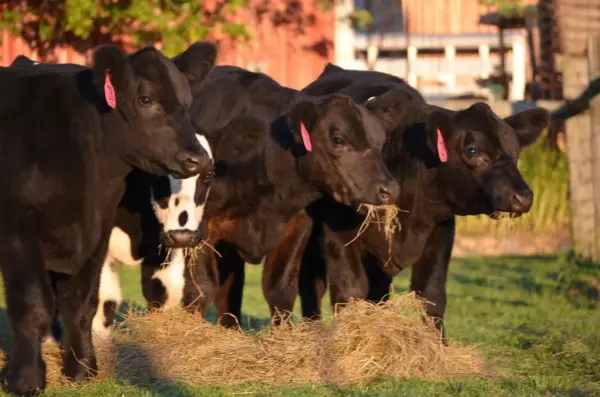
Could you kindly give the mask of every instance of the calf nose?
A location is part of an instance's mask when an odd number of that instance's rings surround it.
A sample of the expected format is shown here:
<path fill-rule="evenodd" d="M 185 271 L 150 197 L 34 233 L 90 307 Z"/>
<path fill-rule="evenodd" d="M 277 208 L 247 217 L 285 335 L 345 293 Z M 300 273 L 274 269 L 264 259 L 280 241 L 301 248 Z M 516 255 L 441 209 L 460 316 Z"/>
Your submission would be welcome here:
<path fill-rule="evenodd" d="M 168 239 L 171 244 L 172 248 L 190 248 L 196 246 L 197 234 L 190 230 L 173 230 L 168 232 Z"/>
<path fill-rule="evenodd" d="M 533 201 L 533 193 L 530 189 L 526 189 L 514 193 L 511 199 L 510 204 L 510 208 L 511 212 L 524 213 L 528 212 L 531 208 Z"/>
<path fill-rule="evenodd" d="M 381 204 L 389 204 L 395 202 L 400 192 L 400 188 L 398 184 L 395 180 L 387 181 L 380 184 L 378 188 L 377 197 Z"/>
<path fill-rule="evenodd" d="M 186 177 L 190 177 L 195 175 L 201 172 L 203 168 L 208 162 L 208 155 L 204 154 L 200 154 L 191 152 L 183 152 L 178 156 L 178 160 L 183 170 Z"/>

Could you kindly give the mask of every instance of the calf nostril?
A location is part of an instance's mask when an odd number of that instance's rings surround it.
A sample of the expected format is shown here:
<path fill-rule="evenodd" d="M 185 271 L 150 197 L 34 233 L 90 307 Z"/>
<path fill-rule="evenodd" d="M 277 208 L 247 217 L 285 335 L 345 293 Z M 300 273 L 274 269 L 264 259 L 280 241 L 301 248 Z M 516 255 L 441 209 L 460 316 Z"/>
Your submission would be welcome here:
<path fill-rule="evenodd" d="M 185 226 L 187 222 L 189 217 L 187 211 L 183 211 L 180 215 L 179 214 L 178 221 L 181 227 L 183 227 Z"/>
<path fill-rule="evenodd" d="M 530 190 L 525 190 L 518 193 L 514 193 L 511 200 L 513 209 L 517 211 L 528 211 L 533 203 L 533 192 Z"/>
<path fill-rule="evenodd" d="M 201 157 L 197 155 L 193 154 L 189 154 L 184 161 L 184 166 L 186 170 L 192 173 L 198 173 L 200 170 L 201 161 Z"/>
<path fill-rule="evenodd" d="M 381 185 L 378 192 L 379 198 L 383 203 L 385 203 L 389 201 L 391 197 L 391 194 L 389 190 L 386 186 Z"/>

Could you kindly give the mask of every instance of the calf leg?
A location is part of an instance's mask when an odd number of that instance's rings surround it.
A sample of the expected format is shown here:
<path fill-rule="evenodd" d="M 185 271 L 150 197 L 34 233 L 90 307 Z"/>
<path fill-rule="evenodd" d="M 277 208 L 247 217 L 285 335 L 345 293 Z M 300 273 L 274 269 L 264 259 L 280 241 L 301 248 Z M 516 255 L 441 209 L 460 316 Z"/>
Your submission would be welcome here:
<path fill-rule="evenodd" d="M 331 305 L 335 308 L 337 304 L 344 304 L 353 299 L 365 299 L 369 291 L 369 281 L 361 257 L 360 252 L 354 249 L 351 245 L 345 247 L 345 242 L 341 240 L 339 236 L 326 231 L 324 236 L 323 253 L 326 259 L 329 283 Z"/>
<path fill-rule="evenodd" d="M 145 285 L 151 285 L 151 291 L 146 296 L 150 304 L 149 308 L 159 308 L 157 307 L 168 308 L 176 307 L 181 304 L 184 292 L 185 281 L 184 277 L 186 262 L 183 249 L 173 249 L 170 254 L 166 262 L 153 272 L 150 282 Z"/>
<path fill-rule="evenodd" d="M 309 238 L 302 256 L 302 263 L 300 268 L 298 285 L 301 302 L 302 314 L 303 318 L 311 320 L 319 320 L 321 317 L 322 300 L 326 290 L 327 271 L 321 248 L 321 240 L 323 236 L 323 229 L 321 225 L 316 224 Z"/>
<path fill-rule="evenodd" d="M 427 314 L 434 319 L 436 327 L 441 333 L 445 342 L 445 333 L 443 325 L 443 319 L 446 307 L 446 284 L 448 268 L 454 240 L 455 226 L 455 218 L 453 217 L 438 224 L 429 236 L 422 257 L 412 266 L 411 289 L 429 302 L 426 307 Z"/>
<path fill-rule="evenodd" d="M 167 289 L 161 278 L 168 278 L 168 272 L 161 272 L 167 260 L 166 250 L 161 250 L 161 253 L 157 250 L 149 254 L 145 255 L 141 267 L 142 291 L 143 295 L 147 302 L 148 309 L 157 309 L 162 307 L 167 303 L 168 295 Z"/>
<path fill-rule="evenodd" d="M 219 287 L 219 272 L 216 254 L 208 249 L 202 250 L 196 248 L 196 260 L 186 266 L 185 273 L 185 281 L 183 299 L 183 304 L 186 309 L 205 317 L 208 307 L 214 302 L 217 291 Z"/>
<path fill-rule="evenodd" d="M 109 257 L 103 263 L 100 277 L 99 296 L 99 302 L 97 310 L 92 323 L 92 329 L 95 336 L 103 338 L 107 338 L 110 334 L 110 330 L 116 316 L 116 311 L 122 300 L 122 294 L 118 275 L 116 271 L 112 266 Z"/>
<path fill-rule="evenodd" d="M 46 384 L 46 368 L 41 355 L 41 341 L 51 323 L 54 312 L 54 297 L 44 266 L 43 259 L 34 233 L 25 232 L 7 236 L 5 232 L 0 247 L 0 264 L 6 292 L 7 311 L 13 336 L 13 342 L 7 374 L 7 390 L 11 393 L 19 395 L 32 395 L 38 390 L 44 389 Z"/>
<path fill-rule="evenodd" d="M 97 375 L 97 363 L 92 338 L 92 323 L 98 307 L 100 278 L 104 261 L 108 248 L 108 238 L 110 234 L 110 227 L 102 237 L 95 254 L 91 256 L 78 273 L 74 275 L 69 275 L 54 273 L 53 277 L 56 284 L 57 297 L 60 313 L 63 319 L 65 328 L 63 358 L 64 366 L 63 371 L 66 377 L 75 380 L 82 380 Z"/>
<path fill-rule="evenodd" d="M 389 297 L 390 289 L 392 284 L 393 278 L 382 270 L 382 266 L 385 266 L 376 257 L 368 253 L 364 258 L 363 263 L 366 273 L 368 281 L 368 294 L 366 299 L 372 302 L 377 302 L 386 301 Z"/>
<path fill-rule="evenodd" d="M 279 325 L 293 310 L 299 287 L 298 283 L 302 259 L 312 231 L 312 221 L 305 211 L 302 211 L 289 223 L 281 240 L 275 249 L 269 253 L 266 259 L 262 276 L 263 293 L 269 306 L 274 324 Z"/>
<path fill-rule="evenodd" d="M 241 317 L 241 311 L 245 273 L 245 263 L 234 246 L 226 243 L 218 244 L 216 249 L 222 256 L 218 259 L 219 281 L 219 285 L 214 302 L 217 313 L 217 317 L 220 325 L 227 327 L 237 327 Z"/>

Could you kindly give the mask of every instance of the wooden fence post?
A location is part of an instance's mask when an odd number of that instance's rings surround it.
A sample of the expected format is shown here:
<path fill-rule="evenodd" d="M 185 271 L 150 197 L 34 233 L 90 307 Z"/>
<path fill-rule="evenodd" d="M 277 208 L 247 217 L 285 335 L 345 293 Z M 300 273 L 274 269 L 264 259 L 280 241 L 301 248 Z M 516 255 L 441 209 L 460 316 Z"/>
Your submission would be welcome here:
<path fill-rule="evenodd" d="M 589 258 L 593 257 L 594 225 L 594 213 L 591 156 L 591 126 L 589 114 L 583 113 L 565 120 L 569 172 L 569 184 L 571 211 L 571 232 L 574 250 L 576 255 Z M 563 71 L 563 91 L 566 99 L 575 98 L 584 88 L 588 81 L 588 60 L 575 57 L 566 57 Z"/>
<path fill-rule="evenodd" d="M 592 176 L 593 192 L 594 214 L 594 240 L 593 259 L 600 259 L 600 97 L 597 96 L 591 99 L 590 104 L 591 126 L 590 124 L 591 134 L 592 162 Z M 589 37 L 588 44 L 588 66 L 589 80 L 591 81 L 600 76 L 600 36 Z"/>
<path fill-rule="evenodd" d="M 570 118 L 566 122 L 567 144 L 567 152 L 569 164 L 569 169 L 571 209 L 572 214 L 571 219 L 573 246 L 575 253 L 579 256 L 595 260 L 600 260 L 600 96 L 590 103 L 590 111 Z M 587 60 L 576 57 L 566 57 L 563 72 L 563 89 L 565 98 L 572 99 L 582 92 L 593 78 L 600 76 L 600 37 L 589 38 Z"/>

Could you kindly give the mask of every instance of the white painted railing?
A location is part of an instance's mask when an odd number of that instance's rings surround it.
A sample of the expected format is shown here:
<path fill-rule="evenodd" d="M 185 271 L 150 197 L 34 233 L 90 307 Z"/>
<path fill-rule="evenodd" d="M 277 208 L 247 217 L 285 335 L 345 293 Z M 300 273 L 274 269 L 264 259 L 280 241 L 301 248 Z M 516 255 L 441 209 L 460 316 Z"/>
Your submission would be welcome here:
<path fill-rule="evenodd" d="M 485 90 L 475 84 L 476 79 L 489 77 L 500 62 L 498 56 L 491 57 L 492 50 L 498 51 L 499 42 L 497 33 L 485 33 L 452 35 L 428 34 L 411 35 L 408 47 L 406 38 L 402 33 L 385 34 L 381 41 L 377 38 L 373 40 L 363 34 L 357 33 L 343 18 L 353 10 L 353 2 L 349 0 L 338 1 L 336 9 L 335 46 L 335 63 L 346 68 L 366 70 L 369 63 L 373 64 L 372 59 L 379 57 L 374 64 L 374 70 L 389 73 L 405 79 L 411 85 L 425 92 L 430 91 L 439 94 L 455 95 L 468 92 L 486 94 Z M 505 31 L 504 39 L 507 73 L 512 73 L 512 81 L 509 92 L 509 99 L 515 101 L 523 100 L 525 96 L 527 57 L 527 47 L 524 35 L 517 31 Z M 443 58 L 419 57 L 419 52 L 424 50 L 435 50 L 444 54 Z M 427 79 L 434 79 L 443 84 L 441 87 L 419 86 L 420 78 Z M 380 53 L 405 51 L 407 57 L 382 57 Z M 472 78 L 472 84 L 458 84 L 457 79 Z M 460 50 L 469 50 L 478 54 L 475 58 L 471 55 L 463 56 Z M 358 59 L 357 52 L 364 52 L 367 59 Z"/>

